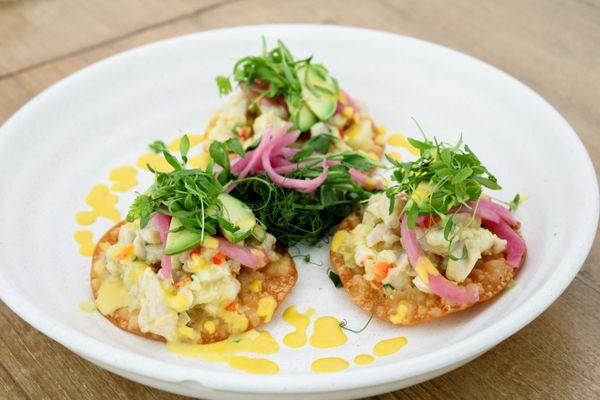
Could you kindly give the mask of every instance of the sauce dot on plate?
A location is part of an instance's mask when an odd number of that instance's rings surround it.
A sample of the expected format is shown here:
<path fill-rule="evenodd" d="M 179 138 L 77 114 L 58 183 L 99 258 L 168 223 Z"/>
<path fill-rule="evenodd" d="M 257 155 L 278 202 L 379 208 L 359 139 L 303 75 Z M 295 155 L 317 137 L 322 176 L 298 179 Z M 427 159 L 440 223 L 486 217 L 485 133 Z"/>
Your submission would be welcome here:
<path fill-rule="evenodd" d="M 391 135 L 388 139 L 388 144 L 389 144 L 396 147 L 401 147 L 406 149 L 412 153 L 416 155 L 419 155 L 419 150 L 414 147 L 410 143 L 405 137 L 405 136 L 399 133 L 398 133 Z"/>
<path fill-rule="evenodd" d="M 355 364 L 360 365 L 366 365 L 371 364 L 374 360 L 374 359 L 371 355 L 367 354 L 359 354 L 361 355 L 357 355 L 354 359 Z"/>
<path fill-rule="evenodd" d="M 114 182 L 111 188 L 114 191 L 125 192 L 136 186 L 138 183 L 136 176 L 138 172 L 134 167 L 130 166 L 123 166 L 125 167 L 116 168 L 109 172 L 109 179 Z"/>
<path fill-rule="evenodd" d="M 279 372 L 279 366 L 273 361 L 263 358 L 246 357 L 247 353 L 267 355 L 277 353 L 280 347 L 268 331 L 262 331 L 251 330 L 239 335 L 234 335 L 223 341 L 207 344 L 193 344 L 176 341 L 167 342 L 167 349 L 174 354 L 191 357 L 198 357 L 207 362 L 215 362 L 226 363 L 232 368 L 255 374 L 275 374 Z"/>
<path fill-rule="evenodd" d="M 398 161 L 402 161 L 402 157 L 401 156 L 398 152 L 392 151 L 387 153 L 391 158 Z"/>
<path fill-rule="evenodd" d="M 90 225 L 95 222 L 98 217 L 105 217 L 117 224 L 120 221 L 121 215 L 116 206 L 119 197 L 111 194 L 108 187 L 105 185 L 100 184 L 94 186 L 86 198 L 86 203 L 91 207 L 91 211 L 86 211 L 78 212 L 75 217 L 78 224 L 83 225 Z"/>
<path fill-rule="evenodd" d="M 304 314 L 297 311 L 295 306 L 289 306 L 283 314 L 284 321 L 293 326 L 295 330 L 285 335 L 283 339 L 284 344 L 289 347 L 296 348 L 304 346 L 307 341 L 306 331 L 310 323 L 311 318 L 315 312 L 311 307 Z"/>
<path fill-rule="evenodd" d="M 79 250 L 80 254 L 85 257 L 89 257 L 93 255 L 94 250 L 95 246 L 93 240 L 93 233 L 88 230 L 81 230 L 75 232 L 74 237 L 75 241 L 80 245 Z"/>
<path fill-rule="evenodd" d="M 277 374 L 280 370 L 279 366 L 274 362 L 270 360 L 262 358 L 255 358 L 243 356 L 233 356 L 228 362 L 229 366 L 235 369 L 254 374 Z"/>
<path fill-rule="evenodd" d="M 328 348 L 340 346 L 347 342 L 347 338 L 339 324 L 339 320 L 333 317 L 325 316 L 327 317 L 322 317 L 316 320 L 314 324 L 314 332 L 310 339 L 310 343 L 313 347 L 320 348 Z"/>
<path fill-rule="evenodd" d="M 137 163 L 138 167 L 144 169 L 148 169 L 148 164 L 155 170 L 159 172 L 169 172 L 173 170 L 173 168 L 166 160 L 162 155 L 150 153 L 147 153 L 138 158 Z"/>
<path fill-rule="evenodd" d="M 314 361 L 311 365 L 312 371 L 319 373 L 327 373 L 340 371 L 345 369 L 349 367 L 349 363 L 345 360 L 341 358 L 335 357 L 329 357 L 325 358 L 321 358 Z"/>
<path fill-rule="evenodd" d="M 380 341 L 374 346 L 373 353 L 377 356 L 385 356 L 393 354 L 400 350 L 404 346 L 406 345 L 408 341 L 405 337 L 398 337 L 396 338 L 388 339 Z"/>

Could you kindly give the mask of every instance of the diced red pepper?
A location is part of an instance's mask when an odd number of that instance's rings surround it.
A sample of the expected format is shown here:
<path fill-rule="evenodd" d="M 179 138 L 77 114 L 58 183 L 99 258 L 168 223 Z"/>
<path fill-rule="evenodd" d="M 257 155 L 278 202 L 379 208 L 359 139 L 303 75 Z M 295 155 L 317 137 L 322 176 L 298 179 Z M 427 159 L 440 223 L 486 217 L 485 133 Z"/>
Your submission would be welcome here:
<path fill-rule="evenodd" d="M 431 215 L 424 218 L 423 223 L 424 227 L 428 229 L 432 226 L 436 224 L 440 221 L 440 217 L 438 216 L 431 216 Z"/>
<path fill-rule="evenodd" d="M 174 286 L 180 287 L 184 286 L 189 282 L 191 282 L 191 278 L 187 277 L 186 276 L 183 280 L 173 283 L 176 285 Z"/>
<path fill-rule="evenodd" d="M 246 139 L 250 136 L 251 132 L 251 128 L 249 126 L 245 125 L 240 129 L 239 136 L 241 137 L 239 138 Z"/>
<path fill-rule="evenodd" d="M 386 277 L 388 273 L 389 269 L 391 269 L 393 265 L 387 262 L 381 261 L 374 264 L 374 280 L 377 282 L 382 282 Z"/>
<path fill-rule="evenodd" d="M 212 261 L 215 265 L 219 265 L 221 264 L 225 261 L 226 257 L 225 253 L 219 252 L 217 254 L 213 256 Z"/>
<path fill-rule="evenodd" d="M 237 311 L 238 309 L 239 304 L 238 304 L 237 300 L 232 301 L 230 304 L 225 307 L 225 310 L 232 312 Z"/>

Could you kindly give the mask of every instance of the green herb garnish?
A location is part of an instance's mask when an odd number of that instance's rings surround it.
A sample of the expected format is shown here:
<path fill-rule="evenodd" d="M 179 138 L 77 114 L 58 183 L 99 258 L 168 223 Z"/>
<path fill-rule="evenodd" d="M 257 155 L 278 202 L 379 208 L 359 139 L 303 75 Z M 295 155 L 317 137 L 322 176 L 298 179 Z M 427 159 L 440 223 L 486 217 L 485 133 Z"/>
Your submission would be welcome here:
<path fill-rule="evenodd" d="M 217 76 L 216 78 L 216 82 L 219 90 L 220 95 L 226 95 L 232 91 L 232 86 L 230 81 L 228 77 L 221 76 Z"/>
<path fill-rule="evenodd" d="M 369 318 L 368 320 L 362 328 L 358 330 L 355 330 L 347 327 L 347 323 L 346 319 L 343 319 L 339 324 L 340 327 L 345 330 L 355 333 L 360 333 L 366 329 L 372 320 L 374 316 L 374 313 L 372 313 Z"/>
<path fill-rule="evenodd" d="M 225 95 L 233 91 L 231 78 L 245 90 L 252 90 L 257 96 L 250 108 L 254 107 L 261 98 L 278 99 L 283 99 L 291 113 L 291 120 L 296 127 L 301 127 L 304 132 L 319 120 L 324 121 L 334 113 L 337 101 L 338 89 L 337 81 L 330 76 L 327 69 L 321 64 L 312 63 L 312 57 L 297 60 L 282 41 L 278 40 L 276 47 L 268 51 L 263 37 L 263 45 L 262 54 L 258 56 L 247 56 L 238 60 L 234 66 L 232 76 L 218 76 L 216 80 L 220 95 Z M 333 107 L 320 108 L 322 98 L 330 99 Z"/>
<path fill-rule="evenodd" d="M 310 244 L 316 243 L 347 215 L 352 211 L 352 205 L 360 199 L 342 188 L 336 189 L 334 184 L 324 184 L 313 194 L 302 193 L 292 189 L 283 188 L 271 182 L 267 175 L 263 174 L 242 180 L 230 194 L 247 204 L 253 211 L 256 217 L 267 227 L 267 231 L 275 236 L 280 243 L 287 247 L 302 242 Z"/>
<path fill-rule="evenodd" d="M 423 140 L 407 139 L 411 144 L 421 152 L 418 160 L 407 162 L 400 162 L 386 155 L 393 169 L 392 179 L 397 183 L 386 191 L 387 195 L 390 199 L 390 211 L 394 206 L 394 202 L 398 194 L 403 193 L 407 194 L 407 202 L 403 210 L 408 216 L 408 224 L 410 228 L 414 228 L 417 216 L 440 215 L 446 224 L 445 236 L 452 228 L 451 219 L 446 219 L 446 214 L 455 207 L 462 205 L 469 207 L 468 202 L 479 200 L 484 187 L 493 190 L 501 189 L 495 177 L 483 166 L 478 158 L 468 146 L 463 144 L 462 138 L 453 146 L 436 140 L 430 141 L 423 133 Z"/>
<path fill-rule="evenodd" d="M 236 185 L 231 195 L 248 205 L 258 219 L 277 240 L 285 246 L 289 247 L 302 242 L 313 245 L 319 242 L 336 225 L 352 211 L 353 205 L 360 201 L 368 199 L 375 191 L 363 188 L 353 180 L 349 172 L 349 167 L 365 171 L 381 165 L 380 163 L 362 154 L 349 151 L 327 154 L 333 143 L 339 139 L 329 135 L 319 135 L 307 141 L 291 161 L 298 162 L 307 162 L 305 166 L 297 169 L 287 176 L 297 179 L 312 179 L 322 174 L 322 160 L 339 161 L 339 165 L 329 167 L 327 179 L 314 193 L 305 193 L 282 187 L 273 183 L 265 173 L 230 182 Z M 219 182 L 224 184 L 234 177 L 230 170 L 230 164 L 227 156 L 228 144 L 214 141 L 209 148 L 215 163 L 223 168 L 218 177 Z M 251 146 L 244 150 L 249 151 Z"/>
<path fill-rule="evenodd" d="M 307 253 L 308 254 L 296 254 L 292 256 L 292 258 L 296 258 L 298 257 L 302 258 L 305 263 L 310 264 L 321 267 L 323 266 L 323 262 L 322 261 L 318 263 L 313 261 L 311 261 L 311 255 Z"/>
<path fill-rule="evenodd" d="M 517 193 L 513 199 L 513 200 L 507 203 L 506 203 L 509 207 L 510 211 L 512 212 L 516 211 L 518 207 L 520 204 L 521 198 L 520 200 L 521 195 Z"/>
<path fill-rule="evenodd" d="M 216 233 L 219 226 L 223 229 L 233 232 L 238 229 L 221 217 L 222 205 L 217 196 L 223 192 L 223 186 L 216 178 L 212 170 L 212 163 L 206 170 L 196 169 L 186 169 L 187 155 L 190 145 L 188 137 L 184 136 L 180 142 L 180 161 L 164 147 L 162 151 L 163 155 L 174 170 L 170 172 L 160 172 L 150 169 L 155 175 L 155 182 L 145 193 L 137 195 L 127 215 L 127 221 L 132 222 L 139 218 L 141 227 L 145 227 L 154 211 L 175 217 L 180 220 L 183 229 L 203 234 L 207 232 L 212 235 Z"/>
<path fill-rule="evenodd" d="M 338 274 L 332 270 L 329 270 L 328 272 L 328 276 L 336 288 L 340 288 L 343 287 L 343 284 Z"/>
<path fill-rule="evenodd" d="M 159 154 L 168 149 L 167 148 L 166 144 L 163 141 L 157 140 L 155 141 L 149 145 L 149 147 L 154 153 Z"/>

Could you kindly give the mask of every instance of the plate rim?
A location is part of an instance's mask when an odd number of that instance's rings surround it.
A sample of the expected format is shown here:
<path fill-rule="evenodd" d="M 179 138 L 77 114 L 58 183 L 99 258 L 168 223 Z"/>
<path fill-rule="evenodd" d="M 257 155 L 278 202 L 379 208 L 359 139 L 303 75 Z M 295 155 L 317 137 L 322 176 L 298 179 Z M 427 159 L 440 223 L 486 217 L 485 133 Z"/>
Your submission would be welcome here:
<path fill-rule="evenodd" d="M 597 175 L 589 154 L 578 135 L 562 115 L 545 99 L 527 85 L 500 69 L 471 55 L 429 41 L 390 32 L 351 26 L 312 24 L 258 24 L 209 30 L 171 37 L 126 50 L 95 62 L 73 73 L 53 84 L 27 102 L 0 127 L 0 152 L 5 151 L 4 144 L 9 135 L 5 132 L 24 118 L 42 102 L 57 91 L 74 84 L 90 75 L 115 62 L 180 41 L 189 40 L 198 36 L 222 35 L 233 31 L 258 31 L 268 34 L 283 29 L 303 30 L 312 29 L 335 31 L 356 31 L 362 34 L 400 39 L 466 59 L 503 76 L 535 97 L 558 117 L 556 122 L 563 125 L 563 136 L 578 148 L 582 165 L 586 168 L 586 177 L 581 181 L 592 184 L 597 190 L 590 189 L 592 214 L 596 217 L 589 220 L 585 230 L 580 230 L 584 239 L 568 261 L 561 260 L 561 275 L 545 282 L 535 294 L 529 298 L 526 310 L 522 307 L 503 319 L 469 337 L 428 355 L 415 357 L 410 360 L 410 367 L 405 370 L 398 368 L 398 362 L 342 371 L 335 374 L 322 374 L 304 373 L 289 375 L 260 376 L 244 375 L 234 371 L 213 371 L 208 369 L 175 365 L 127 350 L 116 350 L 112 347 L 45 316 L 30 300 L 11 288 L 0 274 L 0 297 L 10 309 L 36 329 L 76 353 L 113 367 L 160 381 L 177 382 L 192 382 L 207 388 L 234 392 L 299 394 L 303 393 L 343 391 L 396 382 L 448 367 L 488 350 L 529 324 L 551 305 L 568 287 L 583 265 L 591 249 L 597 229 L 600 206 Z M 337 382 L 331 382 L 334 375 Z"/>

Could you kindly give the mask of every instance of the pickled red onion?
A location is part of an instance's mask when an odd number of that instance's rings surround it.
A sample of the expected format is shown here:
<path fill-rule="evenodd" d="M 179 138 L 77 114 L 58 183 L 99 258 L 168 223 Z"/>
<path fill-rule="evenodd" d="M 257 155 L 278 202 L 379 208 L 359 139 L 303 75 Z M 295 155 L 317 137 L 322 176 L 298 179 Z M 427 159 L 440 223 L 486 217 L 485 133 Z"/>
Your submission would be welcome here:
<path fill-rule="evenodd" d="M 403 247 L 407 254 L 411 266 L 416 267 L 419 258 L 424 255 L 424 253 L 420 246 L 415 234 L 414 230 L 409 229 L 408 224 L 408 219 L 406 214 L 404 214 L 401 223 L 401 242 Z"/>
<path fill-rule="evenodd" d="M 233 260 L 238 262 L 243 265 L 252 269 L 257 269 L 261 267 L 260 261 L 258 257 L 248 248 L 238 245 L 234 244 L 230 242 L 224 238 L 218 238 L 218 247 L 220 251 Z"/>
<path fill-rule="evenodd" d="M 353 180 L 361 186 L 364 186 L 368 185 L 369 176 L 363 172 L 353 168 L 349 168 L 349 172 Z M 374 180 L 373 187 L 378 190 L 383 188 L 383 182 L 380 180 L 375 179 L 377 180 Z"/>
<path fill-rule="evenodd" d="M 459 286 L 450 281 L 440 274 L 436 275 L 428 273 L 428 288 L 435 294 L 445 299 L 456 303 L 465 304 L 471 304 L 477 302 L 479 297 L 478 290 L 474 287 Z M 410 263 L 413 268 L 417 267 L 420 257 L 426 257 L 418 242 L 415 232 L 408 227 L 408 218 L 404 213 L 401 224 L 401 242 L 407 254 Z"/>
<path fill-rule="evenodd" d="M 160 273 L 166 278 L 171 278 L 172 269 L 171 256 L 164 255 L 164 250 L 166 246 L 167 240 L 167 233 L 169 229 L 171 221 L 171 216 L 170 216 L 156 212 L 153 216 L 150 221 L 158 231 L 161 239 L 163 250 L 163 254 L 161 258 L 161 268 Z"/>
<path fill-rule="evenodd" d="M 498 237 L 507 241 L 506 258 L 506 263 L 513 268 L 517 268 L 519 267 L 526 250 L 525 244 L 521 237 L 515 232 L 507 222 L 502 219 L 498 222 L 488 221 L 483 221 L 484 226 Z"/>
<path fill-rule="evenodd" d="M 479 298 L 479 294 L 477 288 L 474 286 L 460 286 L 450 281 L 441 275 L 435 275 L 429 274 L 428 278 L 429 278 L 428 288 L 434 293 L 442 298 L 458 304 L 472 304 L 477 302 Z"/>

